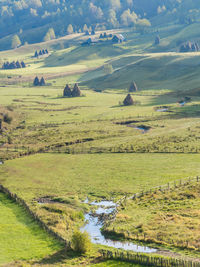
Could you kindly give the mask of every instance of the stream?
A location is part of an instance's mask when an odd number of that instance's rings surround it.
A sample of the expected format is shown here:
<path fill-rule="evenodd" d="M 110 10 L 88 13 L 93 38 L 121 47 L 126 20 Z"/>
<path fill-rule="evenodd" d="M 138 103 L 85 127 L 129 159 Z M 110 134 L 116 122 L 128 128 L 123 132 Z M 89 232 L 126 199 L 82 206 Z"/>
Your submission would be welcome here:
<path fill-rule="evenodd" d="M 90 235 L 92 243 L 97 244 L 99 244 L 120 249 L 128 250 L 130 251 L 148 253 L 153 253 L 157 251 L 157 249 L 135 244 L 131 242 L 113 241 L 115 240 L 108 239 L 101 233 L 101 229 L 103 226 L 103 220 L 99 220 L 99 216 L 106 214 L 107 215 L 111 214 L 116 211 L 117 205 L 117 204 L 111 201 L 109 201 L 93 202 L 89 203 L 88 199 L 87 199 L 83 202 L 92 206 L 96 206 L 98 207 L 94 214 L 90 212 L 85 214 L 85 225 L 80 229 L 82 233 L 83 232 L 86 231 Z"/>

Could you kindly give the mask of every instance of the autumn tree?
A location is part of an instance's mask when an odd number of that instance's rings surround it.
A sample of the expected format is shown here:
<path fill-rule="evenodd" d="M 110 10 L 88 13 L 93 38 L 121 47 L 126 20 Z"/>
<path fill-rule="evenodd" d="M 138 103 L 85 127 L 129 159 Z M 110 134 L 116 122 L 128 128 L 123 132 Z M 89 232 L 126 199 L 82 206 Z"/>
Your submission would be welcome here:
<path fill-rule="evenodd" d="M 11 47 L 14 49 L 20 46 L 21 44 L 21 42 L 19 37 L 17 34 L 12 37 Z"/>
<path fill-rule="evenodd" d="M 68 34 L 72 34 L 74 31 L 73 27 L 70 23 L 67 28 L 67 32 Z"/>

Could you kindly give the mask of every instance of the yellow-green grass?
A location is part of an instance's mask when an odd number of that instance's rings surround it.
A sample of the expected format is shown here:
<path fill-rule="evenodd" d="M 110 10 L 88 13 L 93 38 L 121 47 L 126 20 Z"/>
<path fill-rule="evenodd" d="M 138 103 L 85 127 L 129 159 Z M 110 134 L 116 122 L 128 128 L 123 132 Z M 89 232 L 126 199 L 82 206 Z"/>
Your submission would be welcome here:
<path fill-rule="evenodd" d="M 59 87 L 50 86 L 38 88 L 34 87 L 29 88 L 8 86 L 10 87 L 0 87 L 0 93 L 1 97 L 0 104 L 4 106 L 2 113 L 8 112 L 14 119 L 10 125 L 3 123 L 5 130 L 2 134 L 0 140 L 3 145 L 0 152 L 0 157 L 6 158 L 15 157 L 16 153 L 8 153 L 7 149 L 16 150 L 21 146 L 25 146 L 26 150 L 30 147 L 31 153 L 37 152 L 40 148 L 46 151 L 45 147 L 52 146 L 53 152 L 58 144 L 61 152 L 65 152 L 69 151 L 77 153 L 96 152 L 166 152 L 197 153 L 200 151 L 199 140 L 199 122 L 198 118 L 199 102 L 199 96 L 192 97 L 193 102 L 187 103 L 185 107 L 180 107 L 176 102 L 181 99 L 181 94 L 165 93 L 165 91 L 148 91 L 148 94 L 141 92 L 133 94 L 133 99 L 140 104 L 127 107 L 119 105 L 125 97 L 128 92 L 120 91 L 106 91 L 103 93 L 97 93 L 89 90 L 85 90 L 81 87 L 84 96 L 77 98 L 62 98 L 63 88 Z M 169 112 L 158 112 L 154 109 L 166 104 L 169 108 Z M 144 132 L 135 128 L 142 125 L 150 127 L 150 131 Z M 130 126 L 117 124 L 126 121 L 134 121 Z M 81 143 L 81 140 L 87 140 L 89 138 L 90 142 Z M 67 146 L 68 142 L 72 142 L 72 146 Z"/>
<path fill-rule="evenodd" d="M 162 192 L 157 191 L 141 198 L 137 200 L 128 200 L 125 205 L 125 208 L 121 209 L 117 215 L 116 220 L 109 226 L 107 230 L 113 232 L 113 231 L 119 234 L 124 234 L 130 238 L 136 240 L 138 239 L 165 245 L 170 246 L 174 246 L 180 248 L 188 248 L 197 252 L 197 256 L 200 249 L 199 237 L 200 217 L 199 209 L 200 199 L 200 186 L 199 182 L 192 182 L 188 184 L 180 187 L 179 182 L 177 188 Z"/>
<path fill-rule="evenodd" d="M 200 155 L 162 154 L 101 154 L 89 155 L 85 154 L 81 155 L 53 154 L 40 154 L 19 159 L 8 161 L 2 166 L 1 170 L 0 183 L 7 187 L 11 192 L 16 193 L 28 203 L 36 213 L 56 231 L 68 239 L 71 237 L 72 230 L 83 225 L 83 214 L 86 208 L 81 202 L 88 197 L 92 200 L 102 198 L 113 198 L 118 199 L 125 195 L 131 195 L 139 191 L 144 190 L 186 177 L 198 175 L 200 171 L 199 164 Z M 35 201 L 47 196 L 57 201 L 56 202 L 39 205 Z"/>
<path fill-rule="evenodd" d="M 15 160 L 7 161 L 1 168 L 1 182 L 13 192 L 18 192 L 19 196 L 25 199 L 30 203 L 35 198 L 47 195 L 54 196 L 73 196 L 78 194 L 80 199 L 84 199 L 88 196 L 101 197 L 121 196 L 125 194 L 130 194 L 156 186 L 168 183 L 168 182 L 191 176 L 197 176 L 200 172 L 199 161 L 200 155 L 196 154 L 191 154 L 187 155 L 181 154 L 150 154 L 99 154 L 91 155 L 87 154 L 79 155 L 55 154 L 40 154 Z"/>
<path fill-rule="evenodd" d="M 31 219 L 24 209 L 20 207 L 6 196 L 2 193 L 0 193 L 0 257 L 0 265 L 3 264 L 14 261 L 19 260 L 42 259 L 43 257 L 54 253 L 58 250 L 62 248 L 57 241 L 54 240 L 45 232 L 40 227 L 33 219 Z"/>
<path fill-rule="evenodd" d="M 180 53 L 171 52 L 167 53 L 138 54 L 130 54 L 120 58 L 116 59 L 112 59 L 111 63 L 114 67 L 114 72 L 110 75 L 106 75 L 102 77 L 98 77 L 88 81 L 82 83 L 90 87 L 95 87 L 99 89 L 114 88 L 122 89 L 128 87 L 132 80 L 135 80 L 141 90 L 153 89 L 157 89 L 184 90 L 197 88 L 199 84 L 199 77 L 197 73 L 199 73 L 199 52 L 193 53 Z"/>

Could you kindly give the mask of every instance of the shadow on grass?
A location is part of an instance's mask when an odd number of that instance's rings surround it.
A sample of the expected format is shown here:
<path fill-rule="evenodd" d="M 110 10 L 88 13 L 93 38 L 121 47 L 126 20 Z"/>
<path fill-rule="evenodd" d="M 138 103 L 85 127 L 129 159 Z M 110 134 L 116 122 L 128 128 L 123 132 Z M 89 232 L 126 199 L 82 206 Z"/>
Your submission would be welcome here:
<path fill-rule="evenodd" d="M 34 264 L 55 264 L 60 263 L 66 260 L 70 260 L 80 257 L 80 255 L 71 250 L 63 249 L 61 250 L 60 250 L 53 254 L 46 257 L 39 261 L 35 261 Z"/>
<path fill-rule="evenodd" d="M 90 262 L 90 264 L 96 264 L 102 262 L 102 258 L 96 255 L 97 256 L 91 256 L 82 255 L 73 251 L 74 250 L 67 250 L 66 248 L 61 250 L 60 250 L 53 254 L 46 257 L 41 260 L 37 261 L 34 261 L 33 264 L 44 265 L 53 265 L 57 266 L 58 263 L 59 265 L 63 263 L 66 264 L 68 260 L 69 261 L 73 261 L 74 260 L 76 264 L 82 262 L 86 263 Z M 80 265 L 75 265 L 78 266 Z"/>

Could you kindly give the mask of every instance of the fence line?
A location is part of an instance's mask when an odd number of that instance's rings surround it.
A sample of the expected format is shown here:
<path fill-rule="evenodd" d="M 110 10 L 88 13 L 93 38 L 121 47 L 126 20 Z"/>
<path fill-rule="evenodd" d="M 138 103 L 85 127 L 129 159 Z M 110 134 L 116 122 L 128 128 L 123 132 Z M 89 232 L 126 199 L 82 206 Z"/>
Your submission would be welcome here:
<path fill-rule="evenodd" d="M 144 191 L 144 190 L 138 193 L 136 193 L 129 197 L 125 196 L 120 199 L 120 200 L 116 203 L 120 205 L 127 200 L 131 200 L 130 199 L 134 200 L 139 199 L 146 195 L 151 195 L 152 193 L 156 193 L 157 191 L 164 192 L 171 190 L 173 190 L 177 188 L 179 188 L 183 186 L 188 185 L 194 182 L 200 182 L 200 177 L 198 176 L 195 177 L 183 178 L 179 180 L 171 182 L 169 182 L 166 184 L 160 186 L 156 186 L 146 191 Z"/>
<path fill-rule="evenodd" d="M 145 266 L 166 267 L 200 267 L 200 262 L 198 261 L 199 262 L 192 260 L 181 259 L 170 257 L 165 257 L 157 255 L 153 255 L 153 254 L 150 255 L 142 253 L 137 253 L 118 251 L 120 250 L 115 251 L 105 250 L 101 249 L 103 250 L 99 250 L 99 251 L 101 255 L 102 259 L 110 259 L 123 261 L 128 262 L 145 265 Z"/>
<path fill-rule="evenodd" d="M 26 210 L 31 217 L 36 220 L 41 227 L 52 236 L 58 240 L 59 241 L 63 243 L 64 243 L 67 248 L 71 248 L 71 244 L 70 241 L 65 240 L 63 237 L 56 232 L 54 231 L 46 224 L 44 222 L 38 215 L 34 213 L 28 205 L 23 199 L 19 197 L 15 194 L 11 192 L 10 191 L 9 189 L 0 184 L 0 192 L 2 192 L 9 196 L 12 199 Z"/>

